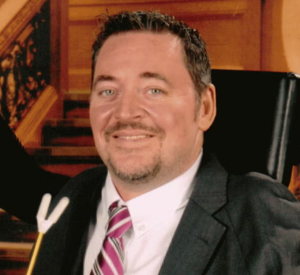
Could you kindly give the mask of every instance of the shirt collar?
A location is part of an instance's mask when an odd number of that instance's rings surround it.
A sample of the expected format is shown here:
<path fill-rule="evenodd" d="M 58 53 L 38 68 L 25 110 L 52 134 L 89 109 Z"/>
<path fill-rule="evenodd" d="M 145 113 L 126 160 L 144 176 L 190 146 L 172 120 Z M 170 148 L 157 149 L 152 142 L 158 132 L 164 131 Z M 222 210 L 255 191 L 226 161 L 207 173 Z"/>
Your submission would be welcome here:
<path fill-rule="evenodd" d="M 137 197 L 126 202 L 123 201 L 117 191 L 111 179 L 110 173 L 108 173 L 102 197 L 103 199 L 103 209 L 108 209 L 113 202 L 119 200 L 119 204 L 127 206 L 132 220 L 135 236 L 138 237 L 145 233 L 167 216 L 185 207 L 191 195 L 194 186 L 194 182 L 193 180 L 196 174 L 202 158 L 202 150 L 200 155 L 191 167 L 183 174 L 169 182 L 163 185 Z"/>

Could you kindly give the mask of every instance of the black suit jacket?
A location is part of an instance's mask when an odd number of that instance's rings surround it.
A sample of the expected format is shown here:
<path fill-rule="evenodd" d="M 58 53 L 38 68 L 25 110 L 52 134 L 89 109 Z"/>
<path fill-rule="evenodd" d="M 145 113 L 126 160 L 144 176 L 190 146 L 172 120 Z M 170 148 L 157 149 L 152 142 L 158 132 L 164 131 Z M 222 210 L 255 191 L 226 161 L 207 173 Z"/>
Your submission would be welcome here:
<path fill-rule="evenodd" d="M 227 274 L 234 275 L 251 274 L 255 275 L 278 274 L 300 274 L 300 204 L 290 192 L 285 187 L 258 173 L 251 173 L 243 176 L 239 175 L 229 175 L 211 154 L 204 153 L 201 166 L 195 178 L 196 185 L 170 246 L 160 271 L 159 275 Z M 69 274 L 76 275 L 83 274 L 83 262 L 87 241 L 87 233 L 90 220 L 95 218 L 96 209 L 100 199 L 102 189 L 107 173 L 105 167 L 98 167 L 84 172 L 70 181 L 55 199 L 53 207 L 63 195 L 70 198 L 70 205 L 57 223 L 45 235 L 33 274 L 65 275 Z"/>

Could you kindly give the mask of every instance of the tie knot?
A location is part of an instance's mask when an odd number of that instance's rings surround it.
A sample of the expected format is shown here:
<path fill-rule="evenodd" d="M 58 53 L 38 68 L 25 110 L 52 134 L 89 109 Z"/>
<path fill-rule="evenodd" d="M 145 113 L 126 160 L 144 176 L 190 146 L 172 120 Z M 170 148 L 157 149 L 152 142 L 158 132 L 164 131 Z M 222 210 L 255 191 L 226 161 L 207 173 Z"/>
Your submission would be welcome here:
<path fill-rule="evenodd" d="M 121 238 L 124 233 L 132 226 L 132 223 L 128 209 L 126 206 L 118 206 L 118 202 L 113 202 L 109 209 L 109 222 L 107 232 L 107 237 L 116 238 Z"/>

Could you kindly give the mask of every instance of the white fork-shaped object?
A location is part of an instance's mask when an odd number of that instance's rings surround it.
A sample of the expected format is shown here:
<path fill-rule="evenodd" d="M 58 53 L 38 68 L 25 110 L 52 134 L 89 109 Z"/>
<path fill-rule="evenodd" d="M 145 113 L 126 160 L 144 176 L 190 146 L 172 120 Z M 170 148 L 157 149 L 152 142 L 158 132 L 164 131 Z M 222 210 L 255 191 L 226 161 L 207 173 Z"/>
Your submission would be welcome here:
<path fill-rule="evenodd" d="M 36 218 L 37 218 L 38 228 L 38 232 L 39 232 L 37 240 L 35 244 L 34 249 L 26 275 L 31 275 L 35 264 L 36 260 L 40 247 L 44 234 L 48 231 L 53 224 L 56 223 L 59 218 L 69 203 L 69 199 L 66 197 L 62 198 L 51 214 L 49 215 L 48 219 L 46 219 L 47 213 L 50 205 L 51 199 L 51 195 L 49 194 L 45 194 L 42 199 Z"/>

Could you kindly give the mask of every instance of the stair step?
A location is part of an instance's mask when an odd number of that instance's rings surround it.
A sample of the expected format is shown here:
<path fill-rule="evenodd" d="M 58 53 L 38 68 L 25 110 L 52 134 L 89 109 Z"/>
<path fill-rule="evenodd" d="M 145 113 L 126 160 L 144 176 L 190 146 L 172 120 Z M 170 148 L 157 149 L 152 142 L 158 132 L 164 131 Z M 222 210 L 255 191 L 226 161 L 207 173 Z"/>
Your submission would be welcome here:
<path fill-rule="evenodd" d="M 0 263 L 4 260 L 24 261 L 26 262 L 29 261 L 30 254 L 33 246 L 34 242 L 29 243 L 5 242 L 0 242 Z"/>
<path fill-rule="evenodd" d="M 33 155 L 37 158 L 46 158 L 48 157 L 72 159 L 72 160 L 77 159 L 86 159 L 90 160 L 99 159 L 99 156 L 97 151 L 95 147 L 93 146 L 83 146 L 79 147 L 69 146 L 59 146 L 61 147 L 53 146 L 44 146 L 42 147 L 30 147 L 26 148 L 27 153 L 31 155 Z"/>
<path fill-rule="evenodd" d="M 44 169 L 51 172 L 66 175 L 73 177 L 79 173 L 87 169 L 94 167 L 98 165 L 102 165 L 103 163 L 99 156 L 95 147 L 85 147 L 55 146 L 50 147 L 36 147 L 26 148 L 26 151 L 31 155 L 33 155 L 37 163 Z"/>
<path fill-rule="evenodd" d="M 89 110 L 88 106 L 85 106 L 85 104 L 77 103 L 79 104 L 72 104 L 75 106 L 72 106 L 68 105 L 67 108 L 64 102 L 64 117 L 67 118 L 89 118 Z"/>
<path fill-rule="evenodd" d="M 94 147 L 83 147 L 79 146 L 75 147 L 53 146 L 54 147 L 28 148 L 26 149 L 29 154 L 34 156 L 36 162 L 40 165 L 61 165 L 68 164 L 66 165 L 87 164 L 103 164 L 103 163 Z"/>
<path fill-rule="evenodd" d="M 90 91 L 70 91 L 64 94 L 64 101 L 74 101 L 89 102 L 90 96 Z"/>
<path fill-rule="evenodd" d="M 82 128 L 90 128 L 90 123 L 89 119 L 83 118 L 71 118 L 67 119 L 49 119 L 44 122 L 44 127 L 54 127 L 75 128 L 75 127 Z"/>
<path fill-rule="evenodd" d="M 46 146 L 92 146 L 94 143 L 93 137 L 88 134 L 90 133 L 85 132 L 81 132 L 81 135 L 76 132 L 76 133 L 69 132 L 66 134 L 70 135 L 74 134 L 74 136 L 73 137 L 69 136 L 68 137 L 60 136 L 62 133 L 62 131 L 58 132 L 60 133 L 52 133 L 51 136 L 47 134 L 47 139 L 44 139 L 43 144 Z M 54 137 L 54 134 L 58 135 Z"/>
<path fill-rule="evenodd" d="M 27 259 L 21 258 L 15 258 L 1 259 L 0 257 L 0 267 L 1 275 L 22 275 L 26 274 L 28 268 L 29 262 L 29 257 L 25 258 Z M 4 252 L 4 253 L 8 250 L 4 250 L 2 251 L 0 247 L 0 253 Z"/>
<path fill-rule="evenodd" d="M 103 165 L 101 163 L 97 164 L 93 163 L 73 163 L 75 164 L 67 163 L 62 163 L 60 164 L 44 164 L 40 165 L 42 168 L 50 172 L 70 176 L 68 177 L 73 177 L 82 172 L 85 170 L 92 168 L 99 165 Z"/>
<path fill-rule="evenodd" d="M 89 102 L 90 92 L 69 92 L 64 95 L 64 106 L 63 104 L 64 112 L 64 117 L 67 118 L 89 118 Z"/>
<path fill-rule="evenodd" d="M 28 268 L 30 255 L 32 250 L 33 244 L 34 243 L 22 243 L 4 242 L 0 242 L 0 274 L 3 275 L 25 275 Z"/>
<path fill-rule="evenodd" d="M 76 119 L 55 119 L 47 120 L 44 125 L 42 132 L 43 136 L 43 140 L 42 145 L 45 146 L 94 146 L 94 142 L 91 129 L 89 119 Z"/>

